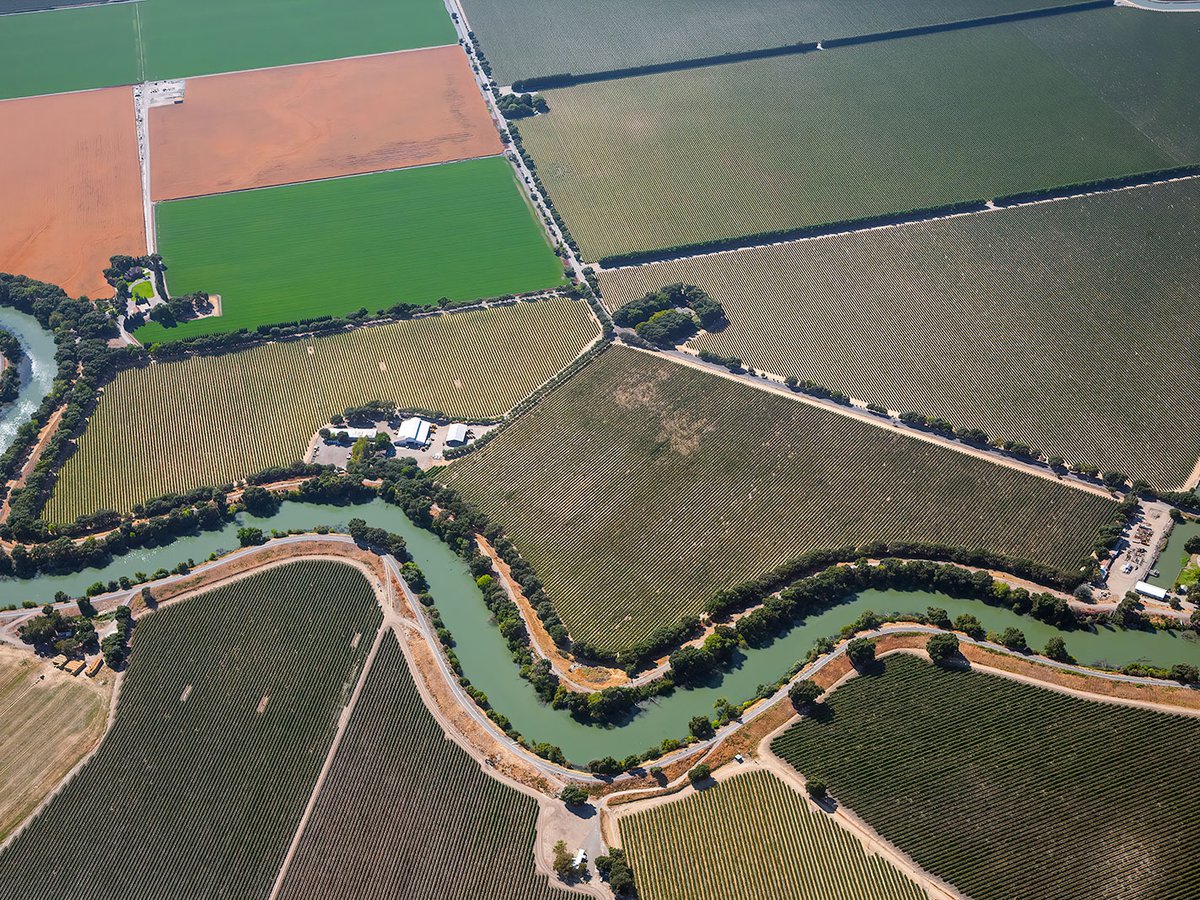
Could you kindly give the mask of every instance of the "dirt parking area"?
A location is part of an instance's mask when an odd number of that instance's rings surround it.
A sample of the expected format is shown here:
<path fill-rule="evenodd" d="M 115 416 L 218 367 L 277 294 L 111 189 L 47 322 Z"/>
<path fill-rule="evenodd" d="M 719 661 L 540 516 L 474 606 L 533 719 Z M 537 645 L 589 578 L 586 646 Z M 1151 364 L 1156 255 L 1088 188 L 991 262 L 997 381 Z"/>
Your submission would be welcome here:
<path fill-rule="evenodd" d="M 448 449 L 447 440 L 450 425 L 433 425 L 430 443 L 426 448 L 416 448 L 408 446 L 393 446 L 396 458 L 413 457 L 422 470 L 445 464 L 444 452 Z M 307 462 L 346 468 L 354 441 L 341 443 L 323 440 L 318 434 L 311 440 L 305 460 Z M 469 424 L 470 443 L 472 443 L 499 426 L 493 425 Z M 393 438 L 399 425 L 399 421 L 382 421 L 373 424 L 376 429 L 388 432 Z"/>
<path fill-rule="evenodd" d="M 114 295 L 101 274 L 112 254 L 145 254 L 146 244 L 133 98 L 129 87 L 100 90 L 0 101 L 0 133 L 6 135 L 0 167 L 0 271 L 21 274 L 60 285 L 71 296 L 86 295 L 96 300 Z"/>
<path fill-rule="evenodd" d="M 186 79 L 183 103 L 154 106 L 149 112 L 152 199 L 165 200 L 460 160 L 498 154 L 503 148 L 461 46 L 453 46 Z"/>

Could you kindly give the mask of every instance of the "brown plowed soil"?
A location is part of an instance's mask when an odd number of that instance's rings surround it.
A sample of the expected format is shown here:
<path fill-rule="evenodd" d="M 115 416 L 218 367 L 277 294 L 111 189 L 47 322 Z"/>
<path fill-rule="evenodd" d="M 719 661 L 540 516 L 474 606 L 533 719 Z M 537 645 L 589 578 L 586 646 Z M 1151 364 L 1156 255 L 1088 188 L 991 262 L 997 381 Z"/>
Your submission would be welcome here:
<path fill-rule="evenodd" d="M 25 275 L 60 285 L 69 295 L 102 298 L 114 295 L 101 274 L 111 254 L 145 254 L 146 246 L 133 98 L 129 87 L 0 101 L 0 133 L 5 136 L 0 158 L 0 271 Z"/>
<path fill-rule="evenodd" d="M 461 46 L 454 46 L 187 79 L 183 103 L 149 109 L 152 196 L 156 201 L 349 175 L 498 154 L 503 148 Z"/>

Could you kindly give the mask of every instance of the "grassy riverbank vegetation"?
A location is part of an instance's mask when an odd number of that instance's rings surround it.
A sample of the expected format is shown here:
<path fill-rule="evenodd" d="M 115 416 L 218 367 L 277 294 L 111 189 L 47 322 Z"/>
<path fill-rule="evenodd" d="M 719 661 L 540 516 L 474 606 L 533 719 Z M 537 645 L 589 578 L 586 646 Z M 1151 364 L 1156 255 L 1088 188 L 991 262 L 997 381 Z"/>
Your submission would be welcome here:
<path fill-rule="evenodd" d="M 820 714 L 804 719 L 775 741 L 772 748 L 808 777 L 821 779 L 836 800 L 848 806 L 924 868 L 949 881 L 976 900 L 999 900 L 1011 897 L 1152 896 L 1166 900 L 1194 897 L 1200 880 L 1188 846 L 1200 812 L 1200 789 L 1192 779 L 1167 777 L 1137 767 L 1132 761 L 1187 757 L 1200 741 L 1200 722 L 1193 718 L 1092 702 L 999 677 L 934 666 L 910 656 L 894 656 L 836 690 Z"/>
<path fill-rule="evenodd" d="M 499 524 L 536 573 L 574 639 L 610 651 L 630 646 L 685 616 L 698 614 L 709 596 L 812 549 L 855 545 L 878 538 L 980 547 L 1075 572 L 1091 552 L 1098 527 L 1115 514 L 1112 501 L 629 349 L 614 346 L 549 395 L 538 407 L 487 445 L 453 464 L 444 479 Z"/>
<path fill-rule="evenodd" d="M 755 369 L 814 383 L 886 409 L 941 418 L 959 428 L 979 430 L 994 441 L 1016 441 L 1052 457 L 1149 482 L 1162 490 L 1184 484 L 1200 455 L 1200 431 L 1181 426 L 1200 417 L 1200 396 L 1188 387 L 1200 381 L 1200 349 L 1195 336 L 1194 274 L 1200 267 L 1195 210 L 1200 204 L 1200 178 L 1029 207 L 600 272 L 605 301 L 615 308 L 675 282 L 697 285 L 725 307 L 728 326 L 710 330 L 692 343 L 699 350 L 737 359 Z M 1165 429 L 1170 439 L 1148 441 L 1145 436 Z"/>
<path fill-rule="evenodd" d="M 698 885 L 709 900 L 920 900 L 926 893 L 879 856 L 867 853 L 860 842 L 769 771 L 756 770 L 712 784 L 703 790 L 618 820 L 623 845 L 637 872 L 642 900 L 688 900 L 697 896 Z"/>
<path fill-rule="evenodd" d="M 339 563 L 309 561 L 273 569 L 146 615 L 135 630 L 134 646 L 113 726 L 97 753 L 0 856 L 0 879 L 5 895 L 14 897 L 93 896 L 140 898 L 195 895 L 201 884 L 214 896 L 267 896 L 333 738 L 339 709 L 345 704 L 381 617 L 373 592 L 359 571 Z"/>

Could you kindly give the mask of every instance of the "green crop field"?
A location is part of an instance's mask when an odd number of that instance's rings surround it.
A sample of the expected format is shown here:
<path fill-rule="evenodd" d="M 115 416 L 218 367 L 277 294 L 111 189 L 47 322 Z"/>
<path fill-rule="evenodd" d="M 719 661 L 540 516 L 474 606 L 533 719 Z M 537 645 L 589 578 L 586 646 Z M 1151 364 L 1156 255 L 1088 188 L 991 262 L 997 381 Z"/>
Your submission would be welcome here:
<path fill-rule="evenodd" d="M 794 56 L 576 86 L 547 92 L 550 113 L 521 123 L 520 130 L 546 188 L 587 259 L 875 216 L 1198 162 L 1184 139 L 1167 140 L 1153 129 L 1168 119 L 1174 131 L 1200 139 L 1200 115 L 1183 115 L 1173 101 L 1183 89 L 1148 77 L 1148 65 L 1112 55 L 1112 67 L 1090 81 L 1065 74 L 1074 50 L 1049 54 L 1026 36 L 1039 22 L 952 32 Z M 1121 22 L 1129 14 L 1141 27 L 1130 39 L 1172 30 L 1177 17 L 1106 9 L 1048 20 L 1054 27 L 1088 29 L 1093 22 Z M 1126 78 L 1137 78 L 1138 97 L 1125 110 L 1107 102 L 1110 85 Z M 1177 66 L 1200 55 L 1200 39 L 1174 38 L 1180 50 Z M 1123 51 L 1138 60 L 1140 49 L 1131 43 Z M 1194 93 L 1182 108 L 1197 109 Z M 1166 42 L 1146 42 L 1147 52 Z"/>
<path fill-rule="evenodd" d="M 136 335 L 144 343 L 222 332 L 322 315 L 343 315 L 363 307 L 375 312 L 399 302 L 432 304 L 445 297 L 456 302 L 532 291 L 564 284 L 563 268 L 518 186 L 509 162 L 499 157 L 161 203 L 157 206 L 159 247 L 168 265 L 167 282 L 173 297 L 201 290 L 222 296 L 222 316 L 191 320 L 171 329 L 150 321 Z"/>
<path fill-rule="evenodd" d="M 545 900 L 570 896 L 554 888 L 534 867 L 534 840 L 538 802 L 488 776 L 445 732 L 424 706 L 395 638 L 387 634 L 282 884 L 281 900 L 356 900 L 371 897 L 402 897 L 411 900 L 506 900 Z"/>
<path fill-rule="evenodd" d="M 201 4 L 186 0 L 144 0 L 140 5 L 145 65 L 148 79 L 163 79 L 269 67 L 456 43 L 457 37 L 444 4 L 437 0 L 256 0 L 248 5 L 244 0 L 206 0 Z"/>
<path fill-rule="evenodd" d="M 606 649 L 625 648 L 684 615 L 697 614 L 714 591 L 758 575 L 810 549 L 893 539 L 982 547 L 1071 569 L 1091 552 L 1097 525 L 1113 516 L 1114 504 L 1106 499 L 711 374 L 620 346 L 610 349 L 553 392 L 517 424 L 451 466 L 445 480 L 497 520 L 539 575 L 572 636 Z"/>
<path fill-rule="evenodd" d="M 0 99 L 131 84 L 140 80 L 135 13 L 136 2 L 6 16 L 0 22 Z"/>
<path fill-rule="evenodd" d="M 812 811 L 807 801 L 771 773 L 760 769 L 718 783 L 703 791 L 618 820 L 623 843 L 638 878 L 639 896 L 646 900 L 693 900 L 700 885 L 707 900 L 924 900 L 926 893 L 880 857 L 866 853 L 861 842 L 837 825 L 826 815 Z"/>
<path fill-rule="evenodd" d="M 829 702 L 830 716 L 804 719 L 773 743 L 773 749 L 806 775 L 822 778 L 835 796 L 926 869 L 951 882 L 975 900 L 1000 900 L 1034 896 L 1048 900 L 1090 897 L 1184 899 L 1200 893 L 1200 871 L 1194 863 L 1190 839 L 1200 821 L 1200 788 L 1195 779 L 1173 777 L 1154 770 L 1152 761 L 1191 758 L 1200 744 L 1200 723 L 1196 719 L 1086 701 L 994 676 L 943 670 L 911 656 L 888 657 L 883 675 L 857 678 L 838 689 Z"/>
<path fill-rule="evenodd" d="M 1200 184 L 1198 179 L 965 217 L 606 271 L 599 276 L 606 301 L 613 307 L 677 281 L 698 285 L 723 304 L 730 325 L 693 342 L 697 348 L 736 358 L 761 371 L 813 381 L 865 402 L 946 419 L 957 426 L 982 429 L 994 439 L 1018 441 L 1066 460 L 1146 480 L 1161 488 L 1177 488 L 1188 480 L 1200 454 L 1200 431 L 1185 424 L 1200 419 L 1200 346 L 1197 342 L 1196 272 L 1200 270 Z"/>
<path fill-rule="evenodd" d="M 359 571 L 339 563 L 310 561 L 277 568 L 147 615 L 134 629 L 133 650 L 113 725 L 97 753 L 0 856 L 0 895 L 9 898 L 64 898 L 267 897 L 331 745 L 340 711 L 349 696 L 382 615 L 371 590 Z"/>
<path fill-rule="evenodd" d="M 881 32 L 1057 5 L 1053 0 L 837 0 L 662 0 L 653 4 L 613 0 L 465 0 L 466 14 L 500 82 L 507 85 L 520 78 L 568 73 L 579 74 L 755 50 L 794 43 Z"/>
<path fill-rule="evenodd" d="M 6 16 L 0 26 L 0 98 L 23 96 L 286 65 L 456 43 L 457 36 L 443 3 L 434 0 L 229 0 L 144 0 Z M 0 13 L 13 6 L 0 2 Z"/>
<path fill-rule="evenodd" d="M 238 479 L 263 469 L 300 460 L 311 437 L 336 412 L 377 399 L 466 419 L 499 417 L 575 358 L 600 332 L 585 302 L 555 299 L 423 318 L 306 341 L 274 343 L 230 355 L 199 357 L 122 372 L 107 389 L 74 454 L 67 462 L 45 514 L 50 521 L 67 522 L 103 507 L 123 510 L 159 494 Z M 131 423 L 136 423 L 138 465 L 130 467 Z"/>

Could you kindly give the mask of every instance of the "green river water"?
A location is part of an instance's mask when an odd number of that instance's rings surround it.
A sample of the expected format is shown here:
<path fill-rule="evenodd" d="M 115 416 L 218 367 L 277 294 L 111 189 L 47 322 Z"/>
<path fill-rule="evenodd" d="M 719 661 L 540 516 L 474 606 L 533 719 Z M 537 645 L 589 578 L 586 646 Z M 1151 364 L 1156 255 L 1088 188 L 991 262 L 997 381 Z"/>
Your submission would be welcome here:
<path fill-rule="evenodd" d="M 705 687 L 683 690 L 649 703 L 623 726 L 604 728 L 582 724 L 541 702 L 529 684 L 522 680 L 464 562 L 432 534 L 416 527 L 398 508 L 379 501 L 344 508 L 285 501 L 277 515 L 264 519 L 245 515 L 218 531 L 183 537 L 168 545 L 130 553 L 105 567 L 63 576 L 43 576 L 30 581 L 0 580 L 0 607 L 18 605 L 26 599 L 44 602 L 60 589 L 77 596 L 94 582 L 175 565 L 190 558 L 200 562 L 213 553 L 237 548 L 236 529 L 243 524 L 284 531 L 326 525 L 340 531 L 353 516 L 404 536 L 413 557 L 425 573 L 439 610 L 456 643 L 456 651 L 467 678 L 486 693 L 492 703 L 527 740 L 558 744 L 570 760 L 578 765 L 607 754 L 618 758 L 643 751 L 667 737 L 682 738 L 693 715 L 712 714 L 715 701 L 722 696 L 735 704 L 754 695 L 760 683 L 773 683 L 810 649 L 816 639 L 833 635 L 868 609 L 881 613 L 922 613 L 930 604 L 945 608 L 952 618 L 966 612 L 975 615 L 989 631 L 1015 626 L 1023 630 L 1031 646 L 1040 649 L 1051 635 L 1064 635 L 1069 650 L 1083 663 L 1117 666 L 1140 661 L 1166 667 L 1181 661 L 1200 665 L 1200 641 L 1190 634 L 1102 629 L 1095 632 L 1060 632 L 1036 620 L 978 602 L 923 592 L 866 591 L 804 620 L 768 646 L 745 651 L 737 667 Z"/>

